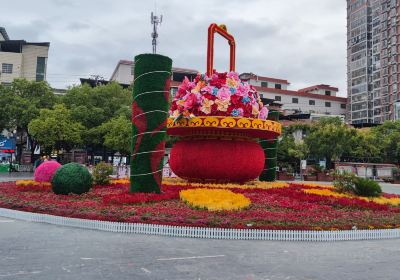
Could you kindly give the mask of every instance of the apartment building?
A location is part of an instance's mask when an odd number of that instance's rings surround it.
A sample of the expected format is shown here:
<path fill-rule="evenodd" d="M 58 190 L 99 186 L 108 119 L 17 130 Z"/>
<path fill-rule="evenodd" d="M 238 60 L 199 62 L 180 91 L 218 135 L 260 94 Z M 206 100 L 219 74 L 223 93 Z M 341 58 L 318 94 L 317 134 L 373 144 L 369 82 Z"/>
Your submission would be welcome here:
<path fill-rule="evenodd" d="M 130 60 L 120 60 L 117 64 L 111 76 L 110 81 L 115 81 L 123 85 L 129 85 L 133 83 L 134 77 L 134 62 Z M 186 75 L 190 79 L 194 79 L 199 72 L 199 71 L 192 69 L 180 68 L 176 67 L 172 67 L 171 84 L 171 91 L 173 95 L 176 92 L 179 85 L 183 80 Z"/>
<path fill-rule="evenodd" d="M 321 115 L 344 116 L 346 113 L 346 105 L 347 99 L 342 97 L 338 97 L 337 94 L 339 90 L 338 88 L 323 84 L 312 86 L 297 90 L 288 90 L 290 83 L 286 80 L 260 76 L 250 73 L 244 73 L 240 75 L 241 79 L 248 82 L 255 87 L 262 97 L 282 104 L 282 110 L 291 111 L 295 111 L 310 114 Z"/>
<path fill-rule="evenodd" d="M 400 119 L 399 86 L 399 58 L 398 54 L 399 48 L 399 0 L 347 0 L 347 47 L 348 71 L 347 71 L 349 114 L 349 122 L 355 125 L 379 124 L 387 120 L 395 120 Z"/>
<path fill-rule="evenodd" d="M 28 42 L 24 40 L 11 40 L 4 27 L 0 27 L 0 83 L 5 84 L 9 84 L 16 78 L 26 78 L 27 80 L 38 81 L 42 81 L 46 80 L 46 75 L 48 54 L 50 43 L 48 42 Z"/>

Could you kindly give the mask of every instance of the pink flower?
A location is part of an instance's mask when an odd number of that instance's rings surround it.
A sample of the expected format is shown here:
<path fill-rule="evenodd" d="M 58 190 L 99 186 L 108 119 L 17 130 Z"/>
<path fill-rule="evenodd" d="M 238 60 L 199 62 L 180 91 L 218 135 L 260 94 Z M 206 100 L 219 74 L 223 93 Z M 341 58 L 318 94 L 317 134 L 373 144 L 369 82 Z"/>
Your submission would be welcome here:
<path fill-rule="evenodd" d="M 218 99 L 223 100 L 230 100 L 231 94 L 230 89 L 226 87 L 222 87 L 222 88 L 218 90 L 217 97 Z"/>
<path fill-rule="evenodd" d="M 234 79 L 232 80 L 239 81 L 239 76 L 237 72 L 230 72 L 227 74 L 227 78 Z"/>
<path fill-rule="evenodd" d="M 202 93 L 207 93 L 212 94 L 213 92 L 213 87 L 208 85 L 208 86 L 203 87 L 201 90 Z"/>
<path fill-rule="evenodd" d="M 197 103 L 198 98 L 197 97 L 195 94 L 191 93 L 189 93 L 183 98 L 184 102 L 183 107 L 187 110 L 193 109 Z"/>
<path fill-rule="evenodd" d="M 248 93 L 250 88 L 248 83 L 239 83 L 236 93 L 238 95 L 242 97 L 246 96 Z"/>
<path fill-rule="evenodd" d="M 46 161 L 39 165 L 36 169 L 34 174 L 34 178 L 36 182 L 51 182 L 53 176 L 57 170 L 57 169 L 61 167 L 61 163 L 60 165 L 57 161 Z"/>
<path fill-rule="evenodd" d="M 191 90 L 192 88 L 190 84 L 191 84 L 190 80 L 185 76 L 185 77 L 182 83 L 178 88 L 178 90 L 175 96 L 175 98 L 181 98 L 187 94 L 187 92 Z"/>
<path fill-rule="evenodd" d="M 263 106 L 261 110 L 260 110 L 258 118 L 264 120 L 267 118 L 268 114 L 268 110 L 264 105 L 264 108 Z"/>

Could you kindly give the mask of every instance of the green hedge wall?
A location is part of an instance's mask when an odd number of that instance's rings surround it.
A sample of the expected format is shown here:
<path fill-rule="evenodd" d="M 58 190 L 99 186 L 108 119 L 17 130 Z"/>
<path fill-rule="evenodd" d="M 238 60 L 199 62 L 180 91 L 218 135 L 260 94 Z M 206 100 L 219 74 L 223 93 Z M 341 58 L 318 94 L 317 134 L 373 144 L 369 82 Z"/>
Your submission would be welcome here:
<path fill-rule="evenodd" d="M 172 60 L 165 56 L 154 54 L 142 54 L 135 57 L 135 60 L 132 113 L 132 153 L 130 183 L 130 192 L 147 192 L 160 193 L 160 189 L 162 178 L 162 174 L 163 160 L 165 151 L 166 127 L 167 113 L 169 109 L 169 100 L 170 80 L 172 64 Z"/>

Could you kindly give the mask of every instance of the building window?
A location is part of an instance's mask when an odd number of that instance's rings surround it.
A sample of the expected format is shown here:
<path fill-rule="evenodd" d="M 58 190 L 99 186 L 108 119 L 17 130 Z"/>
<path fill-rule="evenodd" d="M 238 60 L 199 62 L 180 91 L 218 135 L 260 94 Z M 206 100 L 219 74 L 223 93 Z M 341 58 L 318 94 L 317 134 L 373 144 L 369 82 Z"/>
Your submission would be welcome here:
<path fill-rule="evenodd" d="M 12 74 L 13 66 L 13 64 L 3 63 L 2 64 L 2 73 L 7 74 Z"/>
<path fill-rule="evenodd" d="M 46 58 L 44 57 L 37 57 L 36 75 L 36 81 L 44 81 L 45 79 Z"/>
<path fill-rule="evenodd" d="M 346 104 L 340 104 L 341 109 L 346 109 Z"/>
<path fill-rule="evenodd" d="M 275 84 L 275 89 L 281 89 L 281 87 L 282 89 L 281 84 Z"/>
<path fill-rule="evenodd" d="M 296 103 L 297 105 L 298 101 L 298 98 L 292 98 L 292 103 Z"/>
<path fill-rule="evenodd" d="M 331 91 L 326 90 L 325 93 L 326 96 L 331 96 Z"/>
<path fill-rule="evenodd" d="M 131 75 L 134 76 L 134 64 L 132 64 L 131 69 Z"/>
<path fill-rule="evenodd" d="M 281 101 L 281 96 L 275 96 L 275 101 Z"/>
<path fill-rule="evenodd" d="M 315 100 L 309 100 L 309 105 L 315 105 Z"/>
<path fill-rule="evenodd" d="M 331 102 L 325 102 L 325 107 L 331 107 Z"/>
<path fill-rule="evenodd" d="M 268 87 L 268 82 L 261 82 L 261 87 Z"/>

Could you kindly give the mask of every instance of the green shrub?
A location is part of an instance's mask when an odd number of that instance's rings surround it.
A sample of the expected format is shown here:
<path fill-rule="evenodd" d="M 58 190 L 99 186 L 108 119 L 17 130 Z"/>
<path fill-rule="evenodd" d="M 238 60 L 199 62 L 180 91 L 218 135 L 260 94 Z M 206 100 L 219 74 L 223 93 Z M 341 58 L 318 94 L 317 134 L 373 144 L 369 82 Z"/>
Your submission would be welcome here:
<path fill-rule="evenodd" d="M 382 190 L 379 184 L 373 180 L 361 178 L 356 178 L 355 181 L 355 185 L 354 192 L 356 195 L 368 197 L 378 197 L 382 194 Z"/>
<path fill-rule="evenodd" d="M 52 179 L 52 189 L 55 194 L 68 194 L 72 193 L 77 194 L 81 194 L 89 191 L 92 186 L 93 181 L 92 177 L 87 168 L 77 163 L 71 163 L 64 165 L 57 170 Z"/>
<path fill-rule="evenodd" d="M 100 185 L 104 185 L 109 184 L 111 179 L 110 176 L 111 175 L 112 175 L 113 170 L 113 166 L 110 164 L 104 162 L 100 162 L 94 167 L 93 171 L 93 175 L 94 183 Z"/>
<path fill-rule="evenodd" d="M 400 169 L 396 167 L 397 168 L 394 168 L 392 169 L 393 179 L 398 180 L 400 179 Z"/>
<path fill-rule="evenodd" d="M 355 181 L 357 177 L 356 177 L 354 173 L 348 172 L 342 172 L 336 171 L 333 175 L 334 178 L 333 185 L 338 192 L 343 193 L 350 193 L 355 194 Z"/>

